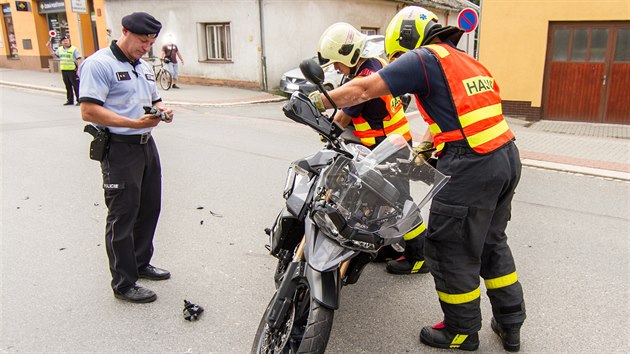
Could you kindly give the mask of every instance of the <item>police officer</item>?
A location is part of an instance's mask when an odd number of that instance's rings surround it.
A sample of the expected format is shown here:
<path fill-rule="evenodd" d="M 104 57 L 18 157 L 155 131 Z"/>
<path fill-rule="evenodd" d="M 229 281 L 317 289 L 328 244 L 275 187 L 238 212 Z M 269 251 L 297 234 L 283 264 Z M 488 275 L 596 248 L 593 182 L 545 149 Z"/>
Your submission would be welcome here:
<path fill-rule="evenodd" d="M 421 342 L 430 346 L 448 349 L 476 350 L 479 345 L 478 331 L 481 327 L 480 294 L 480 276 L 483 277 L 492 308 L 491 326 L 507 351 L 520 350 L 520 328 L 526 318 L 522 287 L 518 280 L 514 259 L 508 245 L 505 230 L 511 215 L 511 202 L 520 177 L 521 165 L 518 151 L 514 143 L 514 136 L 502 114 L 499 89 L 489 71 L 477 61 L 455 47 L 461 31 L 452 27 L 442 27 L 427 10 L 412 17 L 396 18 L 398 30 L 392 32 L 385 40 L 396 42 L 410 50 L 422 44 L 420 49 L 409 51 L 377 73 L 361 80 L 355 80 L 331 92 L 331 99 L 340 107 L 350 106 L 382 95 L 412 93 L 424 108 L 434 144 L 438 150 L 437 170 L 452 177 L 442 190 L 435 196 L 431 205 L 428 233 L 425 239 L 425 256 L 434 279 L 444 317 L 438 324 L 424 327 L 419 334 Z M 311 98 L 323 106 L 325 97 L 318 95 Z"/>
<path fill-rule="evenodd" d="M 354 134 L 364 146 L 373 149 L 389 135 L 394 134 L 400 134 L 412 145 L 412 139 L 408 122 L 400 99 L 388 94 L 352 106 L 343 108 L 335 117 L 335 121 L 345 128 L 349 125 L 354 125 Z M 331 65 L 351 80 L 362 80 L 383 68 L 386 64 L 384 60 L 378 57 L 366 47 L 367 36 L 348 23 L 339 22 L 332 25 L 325 30 L 321 36 L 318 45 L 318 57 L 321 65 Z M 403 258 L 389 246 L 380 251 L 376 261 L 386 260 L 391 256 L 399 259 L 388 262 L 385 270 L 394 274 L 419 274 L 429 272 L 428 268 L 425 264 L 423 253 L 423 241 L 425 226 L 420 217 L 418 226 L 403 237 L 406 244 Z M 401 188 L 409 188 L 408 183 L 402 183 Z M 317 91 L 310 95 L 320 95 Z"/>
<path fill-rule="evenodd" d="M 76 105 L 79 105 L 79 84 L 77 74 L 77 68 L 79 67 L 82 58 L 77 47 L 72 46 L 68 36 L 63 36 L 61 43 L 62 45 L 53 52 L 50 39 L 46 44 L 46 46 L 51 55 L 55 56 L 60 59 L 60 68 L 67 95 L 67 100 L 63 105 L 74 105 L 75 103 L 74 97 L 76 96 Z"/>
<path fill-rule="evenodd" d="M 156 294 L 151 290 L 140 286 L 135 282 L 140 278 L 159 280 L 169 279 L 171 273 L 150 264 L 153 253 L 153 239 L 161 207 L 161 169 L 158 151 L 151 131 L 162 121 L 153 115 L 144 113 L 143 106 L 156 106 L 172 119 L 174 113 L 163 104 L 156 88 L 152 68 L 140 58 L 147 53 L 156 40 L 162 26 L 160 22 L 148 13 L 136 12 L 122 18 L 122 36 L 107 48 L 101 49 L 85 60 L 81 68 L 80 97 L 82 118 L 102 129 L 108 129 L 110 133 L 109 149 L 101 163 L 105 200 L 108 210 L 106 229 L 106 247 L 112 279 L 111 284 L 116 298 L 132 302 L 150 302 L 156 300 Z"/>

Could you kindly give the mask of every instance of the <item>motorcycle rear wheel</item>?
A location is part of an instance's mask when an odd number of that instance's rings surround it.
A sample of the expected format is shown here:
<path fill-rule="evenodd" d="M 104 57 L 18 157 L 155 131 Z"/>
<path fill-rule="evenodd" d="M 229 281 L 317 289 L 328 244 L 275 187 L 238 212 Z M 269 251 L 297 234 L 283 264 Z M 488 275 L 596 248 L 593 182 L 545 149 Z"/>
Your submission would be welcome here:
<path fill-rule="evenodd" d="M 292 307 L 283 320 L 283 325 L 275 331 L 270 328 L 266 321 L 267 314 L 275 300 L 274 295 L 264 314 L 257 330 L 251 353 L 255 354 L 264 353 L 284 354 L 301 353 L 324 353 L 329 339 L 333 321 L 334 311 L 321 305 L 312 299 L 306 278 L 304 283 L 296 288 Z"/>

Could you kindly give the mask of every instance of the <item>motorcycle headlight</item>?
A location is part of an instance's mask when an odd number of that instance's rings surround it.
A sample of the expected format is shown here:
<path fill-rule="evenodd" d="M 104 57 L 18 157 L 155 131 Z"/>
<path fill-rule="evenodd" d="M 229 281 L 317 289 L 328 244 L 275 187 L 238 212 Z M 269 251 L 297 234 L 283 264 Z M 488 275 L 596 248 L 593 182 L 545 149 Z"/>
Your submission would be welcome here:
<path fill-rule="evenodd" d="M 283 196 L 286 200 L 289 197 L 293 189 L 294 182 L 295 178 L 295 172 L 293 168 L 294 167 L 289 167 L 286 178 L 284 190 L 283 188 Z"/>
<path fill-rule="evenodd" d="M 296 176 L 298 174 L 304 176 L 308 176 L 308 171 L 296 165 L 294 165 L 288 168 L 283 195 L 286 200 L 292 194 L 295 182 Z"/>

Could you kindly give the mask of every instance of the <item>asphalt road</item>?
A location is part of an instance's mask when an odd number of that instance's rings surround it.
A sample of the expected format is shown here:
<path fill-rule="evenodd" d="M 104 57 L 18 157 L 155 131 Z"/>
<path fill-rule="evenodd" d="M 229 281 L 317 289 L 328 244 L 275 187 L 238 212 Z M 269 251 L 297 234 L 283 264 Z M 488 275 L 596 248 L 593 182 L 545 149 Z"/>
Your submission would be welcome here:
<path fill-rule="evenodd" d="M 0 352 L 93 353 L 248 353 L 260 317 L 274 290 L 272 275 L 275 263 L 264 247 L 267 240 L 262 230 L 271 225 L 283 202 L 281 195 L 288 163 L 317 150 L 321 145 L 315 132 L 281 117 L 280 103 L 226 108 L 177 107 L 173 124 L 161 124 L 154 132 L 163 163 L 163 209 L 155 240 L 154 265 L 171 270 L 173 277 L 165 282 L 140 281 L 158 293 L 158 300 L 150 304 L 128 304 L 112 297 L 103 237 L 105 214 L 99 164 L 88 159 L 89 134 L 84 133 L 78 107 L 64 107 L 62 95 L 2 87 L 1 144 L 2 206 L 0 248 L 1 299 L 0 304 Z M 630 183 L 530 168 L 525 168 L 513 205 L 513 217 L 507 231 L 525 293 L 528 317 L 522 332 L 522 353 L 608 353 L 629 351 L 629 287 Z M 328 353 L 441 353 L 417 342 L 420 327 L 441 321 L 441 313 L 430 274 L 404 277 L 386 274 L 382 264 L 369 265 L 358 283 L 343 289 L 341 307 L 336 313 Z M 504 352 L 489 326 L 491 314 L 487 297 L 482 296 L 483 323 L 480 353 Z M 186 322 L 182 316 L 184 298 L 206 308 L 199 322 Z"/>

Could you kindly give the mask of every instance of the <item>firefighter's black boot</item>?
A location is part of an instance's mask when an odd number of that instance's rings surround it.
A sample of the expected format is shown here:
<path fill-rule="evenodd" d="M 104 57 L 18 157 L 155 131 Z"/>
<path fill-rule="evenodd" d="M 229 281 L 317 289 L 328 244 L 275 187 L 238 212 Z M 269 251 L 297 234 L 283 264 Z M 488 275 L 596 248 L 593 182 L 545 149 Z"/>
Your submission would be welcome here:
<path fill-rule="evenodd" d="M 383 263 L 398 259 L 399 258 L 403 255 L 403 252 L 399 252 L 395 250 L 392 246 L 384 246 L 378 251 L 377 256 L 372 262 L 377 263 Z"/>
<path fill-rule="evenodd" d="M 387 263 L 386 269 L 389 273 L 396 274 L 420 274 L 429 272 L 429 268 L 425 263 L 423 252 L 424 240 L 420 235 L 410 240 L 406 241 L 404 256 Z"/>
<path fill-rule="evenodd" d="M 497 322 L 494 317 L 491 320 L 491 327 L 494 332 L 499 336 L 502 342 L 504 349 L 511 352 L 518 352 L 520 349 L 520 324 L 512 325 L 502 325 Z"/>
<path fill-rule="evenodd" d="M 389 273 L 402 275 L 411 274 L 423 274 L 429 272 L 429 267 L 426 265 L 424 260 L 408 260 L 404 255 L 398 259 L 387 263 L 386 269 Z"/>
<path fill-rule="evenodd" d="M 479 346 L 479 340 L 478 333 L 470 334 L 461 334 L 453 333 L 447 329 L 442 322 L 432 326 L 427 326 L 422 329 L 420 333 L 420 341 L 423 343 L 432 347 L 447 349 L 457 349 L 471 351 L 477 350 Z"/>

